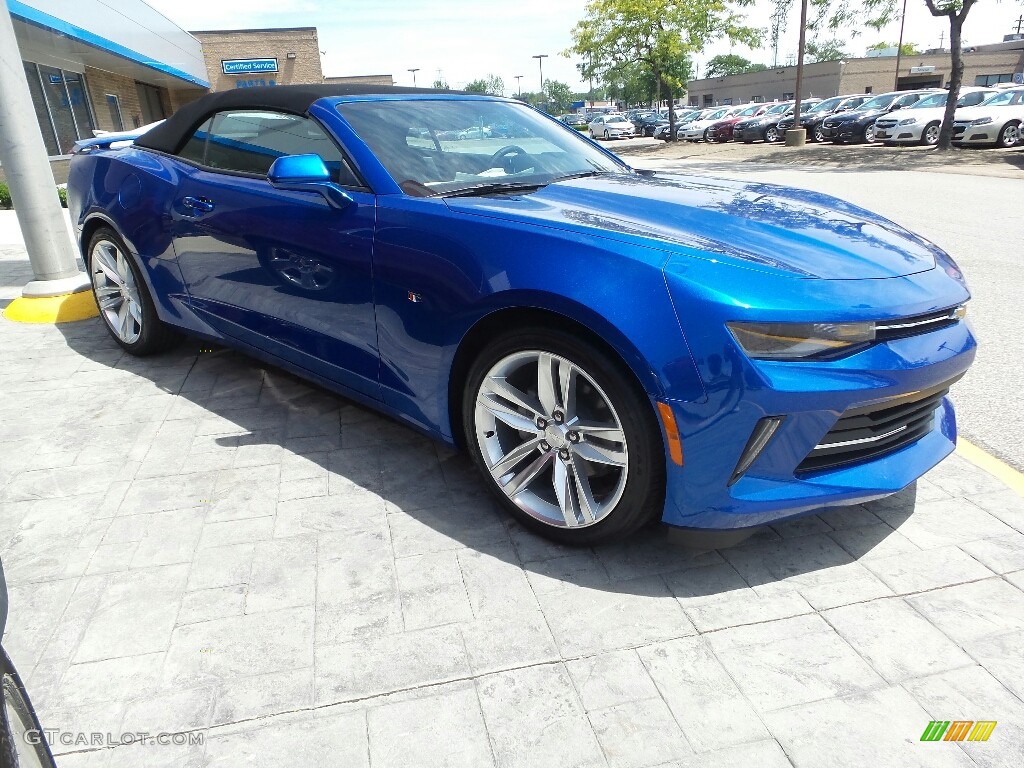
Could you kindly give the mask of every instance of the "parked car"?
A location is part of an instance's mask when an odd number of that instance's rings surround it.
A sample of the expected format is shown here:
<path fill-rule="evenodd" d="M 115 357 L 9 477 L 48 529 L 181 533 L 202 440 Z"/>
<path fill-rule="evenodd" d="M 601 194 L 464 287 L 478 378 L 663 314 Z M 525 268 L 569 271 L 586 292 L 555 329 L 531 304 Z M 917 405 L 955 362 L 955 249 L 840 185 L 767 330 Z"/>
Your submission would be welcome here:
<path fill-rule="evenodd" d="M 770 107 L 766 103 L 753 103 L 744 107 L 732 115 L 713 123 L 705 129 L 704 141 L 721 143 L 732 140 L 734 127 L 738 122 L 755 117 L 764 113 Z"/>
<path fill-rule="evenodd" d="M 875 139 L 884 141 L 889 146 L 906 143 L 930 145 L 934 145 L 938 143 L 941 124 L 945 114 L 945 108 L 949 95 L 947 90 L 926 96 L 897 115 L 886 115 L 877 119 L 875 123 Z M 960 89 L 960 95 L 957 101 L 957 108 L 979 105 L 997 91 L 993 88 L 965 87 Z"/>
<path fill-rule="evenodd" d="M 805 112 L 801 107 L 800 125 L 806 129 L 808 141 L 819 142 L 824 140 L 821 128 L 823 121 L 831 115 L 857 108 L 870 97 L 861 95 L 862 96 L 839 96 L 824 100 Z M 778 126 L 779 131 L 784 135 L 793 125 L 793 114 L 789 114 L 779 121 Z"/>
<path fill-rule="evenodd" d="M 711 114 L 715 109 L 699 109 L 682 112 L 676 115 L 675 121 L 677 132 L 679 126 L 689 121 L 699 119 L 701 115 Z M 653 137 L 659 139 L 668 141 L 671 137 L 670 130 L 671 125 L 666 117 L 663 123 L 658 124 L 653 134 Z"/>
<path fill-rule="evenodd" d="M 682 123 L 677 129 L 677 139 L 695 142 L 706 140 L 705 132 L 712 124 L 735 114 L 741 110 L 743 106 L 726 106 L 715 110 L 708 115 Z"/>
<path fill-rule="evenodd" d="M 794 105 L 794 101 L 778 102 L 768 107 L 762 114 L 750 119 L 739 121 L 733 126 L 733 136 L 735 140 L 750 143 L 757 141 L 763 141 L 767 143 L 775 143 L 782 137 L 778 129 L 778 123 Z"/>
<path fill-rule="evenodd" d="M 563 115 L 559 118 L 560 121 L 573 128 L 580 131 L 584 131 L 588 130 L 588 120 L 582 115 L 574 113 Z"/>
<path fill-rule="evenodd" d="M 636 109 L 625 113 L 625 117 L 631 122 L 633 123 L 637 133 L 641 133 L 641 125 L 644 118 L 653 115 L 657 115 L 661 114 L 657 110 L 645 109 Z"/>
<path fill-rule="evenodd" d="M 84 152 L 89 152 L 102 149 L 118 149 L 132 145 L 136 139 L 164 121 L 160 120 L 134 129 L 122 131 L 110 131 L 94 130 L 94 138 L 78 140 L 74 143 L 71 150 L 72 155 Z"/>
<path fill-rule="evenodd" d="M 1007 88 L 993 95 L 980 105 L 957 110 L 953 127 L 953 143 L 960 145 L 990 145 L 998 147 L 1010 147 L 1020 145 L 1024 139 L 1020 129 L 1024 121 L 1024 89 L 1011 90 Z"/>
<path fill-rule="evenodd" d="M 45 736 L 25 686 L 4 648 L 0 644 L 0 684 L 3 694 L 3 702 L 0 706 L 0 764 L 5 768 L 55 768 L 54 760 Z M 8 593 L 2 563 L 0 563 L 0 640 L 4 637 L 8 616 Z M 29 625 L 37 617 L 28 617 Z"/>
<path fill-rule="evenodd" d="M 462 446 L 505 511 L 521 524 L 561 542 L 582 545 L 617 540 L 653 520 L 741 537 L 757 526 L 897 493 L 955 449 L 955 418 L 946 391 L 970 366 L 976 348 L 963 308 L 970 295 L 956 263 L 939 248 L 865 209 L 810 191 L 710 177 L 640 172 L 562 123 L 514 100 L 480 95 L 325 85 L 222 90 L 188 104 L 129 148 L 75 155 L 70 164 L 68 207 L 100 311 L 99 327 L 130 355 L 157 354 L 184 332 L 254 354 L 453 446 Z M 502 122 L 519 123 L 532 134 L 528 149 L 513 142 L 497 149 L 455 141 L 430 147 L 408 137 L 409 126 L 424 126 L 434 133 Z M 434 468 L 400 467 L 402 476 Z"/>
<path fill-rule="evenodd" d="M 490 138 L 491 134 L 490 128 L 485 126 L 474 126 L 458 132 L 458 140 L 477 140 Z"/>
<path fill-rule="evenodd" d="M 822 124 L 822 135 L 824 139 L 836 143 L 873 143 L 875 139 L 875 121 L 887 113 L 906 108 L 927 96 L 941 91 L 938 88 L 912 91 L 898 91 L 878 95 L 865 102 L 858 109 L 827 117 Z"/>
<path fill-rule="evenodd" d="M 667 126 L 669 123 L 668 119 L 660 115 L 660 113 L 652 113 L 641 119 L 638 124 L 634 124 L 638 135 L 649 137 L 653 137 L 655 132 L 658 127 L 663 125 Z"/>
<path fill-rule="evenodd" d="M 635 134 L 635 129 L 632 123 L 620 114 L 613 113 L 608 115 L 597 117 L 590 122 L 588 128 L 591 138 L 602 138 L 606 140 L 617 138 L 632 138 Z"/>

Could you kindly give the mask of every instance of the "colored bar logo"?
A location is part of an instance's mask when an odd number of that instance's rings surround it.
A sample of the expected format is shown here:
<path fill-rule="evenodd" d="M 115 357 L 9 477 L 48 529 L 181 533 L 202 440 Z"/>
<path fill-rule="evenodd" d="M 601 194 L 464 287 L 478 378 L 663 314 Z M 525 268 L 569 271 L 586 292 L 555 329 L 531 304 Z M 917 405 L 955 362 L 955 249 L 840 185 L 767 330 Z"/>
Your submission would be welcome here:
<path fill-rule="evenodd" d="M 987 741 L 997 725 L 997 721 L 930 721 L 919 741 Z"/>
<path fill-rule="evenodd" d="M 252 59 L 222 60 L 222 73 L 229 75 L 236 75 L 270 73 L 274 73 L 278 72 L 278 60 L 275 58 L 264 58 L 262 59 Z"/>

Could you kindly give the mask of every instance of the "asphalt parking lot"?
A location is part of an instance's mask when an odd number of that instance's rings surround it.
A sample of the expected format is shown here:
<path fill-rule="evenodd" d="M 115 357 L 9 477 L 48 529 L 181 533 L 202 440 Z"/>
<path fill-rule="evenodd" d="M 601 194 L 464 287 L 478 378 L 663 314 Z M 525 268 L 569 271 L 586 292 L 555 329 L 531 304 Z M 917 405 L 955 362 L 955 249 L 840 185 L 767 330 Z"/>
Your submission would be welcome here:
<path fill-rule="evenodd" d="M 57 327 L 0 322 L 0 549 L 12 595 L 7 646 L 54 738 L 60 768 L 139 766 L 629 766 L 1016 766 L 1024 762 L 1024 499 L 993 476 L 955 455 L 898 496 L 770 528 L 738 548 L 698 553 L 657 527 L 615 547 L 570 551 L 527 533 L 498 512 L 464 458 L 358 406 L 232 352 L 188 341 L 171 354 L 143 360 L 124 356 L 96 319 Z M 783 163 L 744 166 L 719 156 L 701 162 L 647 156 L 639 167 L 690 167 L 830 190 L 906 223 L 955 253 L 972 279 L 983 343 L 1012 323 L 1013 236 L 1020 231 L 1020 180 L 919 170 L 821 173 Z M 1011 389 L 1018 368 L 994 351 L 958 386 L 957 402 L 970 437 L 1017 452 L 1000 425 L 1022 416 Z M 920 742 L 929 720 L 996 720 L 998 725 L 987 743 Z M 0 242 L 0 305 L 17 294 L 30 270 L 19 242 Z M 186 733 L 194 744 L 62 744 L 62 734 L 128 734 Z"/>

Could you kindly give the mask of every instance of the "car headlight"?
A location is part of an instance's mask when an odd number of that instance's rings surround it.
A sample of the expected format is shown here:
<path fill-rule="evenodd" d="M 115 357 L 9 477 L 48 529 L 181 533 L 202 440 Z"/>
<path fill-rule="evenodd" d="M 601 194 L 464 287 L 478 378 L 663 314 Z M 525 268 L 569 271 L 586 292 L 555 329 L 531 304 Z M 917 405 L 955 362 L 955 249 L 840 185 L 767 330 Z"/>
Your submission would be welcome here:
<path fill-rule="evenodd" d="M 916 118 L 910 118 L 904 119 L 899 121 L 898 125 L 902 126 L 905 125 L 909 125 L 916 124 L 917 120 Z"/>
<path fill-rule="evenodd" d="M 727 326 L 736 340 L 749 356 L 756 359 L 785 360 L 799 360 L 826 354 L 837 354 L 871 342 L 875 340 L 875 322 L 870 321 L 849 323 L 804 323 L 770 322 L 766 323 L 728 322 Z"/>
<path fill-rule="evenodd" d="M 983 117 L 971 121 L 971 125 L 982 125 L 991 124 L 994 120 L 990 117 Z"/>

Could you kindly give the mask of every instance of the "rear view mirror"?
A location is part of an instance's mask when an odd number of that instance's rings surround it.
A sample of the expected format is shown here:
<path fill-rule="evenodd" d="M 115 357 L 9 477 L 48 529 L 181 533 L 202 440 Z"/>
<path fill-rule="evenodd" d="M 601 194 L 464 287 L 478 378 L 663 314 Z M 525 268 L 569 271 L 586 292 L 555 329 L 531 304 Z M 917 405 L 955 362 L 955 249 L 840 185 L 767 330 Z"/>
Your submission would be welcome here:
<path fill-rule="evenodd" d="M 332 181 L 330 172 L 320 157 L 315 154 L 281 156 L 276 159 L 271 166 L 267 175 L 268 180 L 276 189 L 304 192 L 315 192 L 323 196 L 330 206 L 343 210 L 355 201 L 339 186 Z"/>

